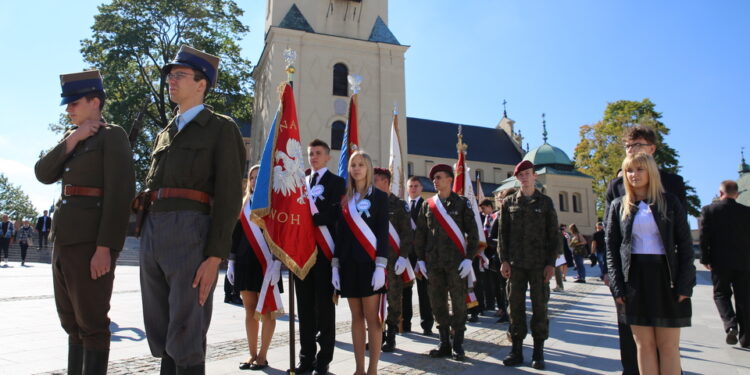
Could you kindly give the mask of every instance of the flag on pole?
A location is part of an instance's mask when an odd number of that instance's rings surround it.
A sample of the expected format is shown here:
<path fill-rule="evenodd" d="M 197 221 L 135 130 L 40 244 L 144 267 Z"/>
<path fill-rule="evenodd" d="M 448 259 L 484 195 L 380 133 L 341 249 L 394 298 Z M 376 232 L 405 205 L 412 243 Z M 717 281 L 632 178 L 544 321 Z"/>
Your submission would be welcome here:
<path fill-rule="evenodd" d="M 476 178 L 477 194 L 477 200 L 481 203 L 487 197 L 485 197 L 481 183 L 481 177 L 479 173 L 476 174 Z"/>
<path fill-rule="evenodd" d="M 358 112 L 357 114 L 359 86 L 363 77 L 356 75 L 349 75 L 348 78 L 349 83 L 352 88 L 353 93 L 350 99 L 348 118 L 344 133 L 338 167 L 338 175 L 346 180 L 348 175 L 348 162 L 351 155 L 359 149 L 358 130 Z"/>
<path fill-rule="evenodd" d="M 398 114 L 394 107 L 392 125 L 391 127 L 390 142 L 389 168 L 392 175 L 390 190 L 396 196 L 400 198 L 405 196 L 405 177 L 403 169 L 402 155 L 400 141 L 398 122 Z"/>
<path fill-rule="evenodd" d="M 280 104 L 263 151 L 256 183 L 256 188 L 251 208 L 254 221 L 263 229 L 264 236 L 272 253 L 300 278 L 304 279 L 310 269 L 315 263 L 315 242 L 314 229 L 304 174 L 305 168 L 293 91 L 289 82 L 283 82 L 281 89 L 281 97 Z"/>

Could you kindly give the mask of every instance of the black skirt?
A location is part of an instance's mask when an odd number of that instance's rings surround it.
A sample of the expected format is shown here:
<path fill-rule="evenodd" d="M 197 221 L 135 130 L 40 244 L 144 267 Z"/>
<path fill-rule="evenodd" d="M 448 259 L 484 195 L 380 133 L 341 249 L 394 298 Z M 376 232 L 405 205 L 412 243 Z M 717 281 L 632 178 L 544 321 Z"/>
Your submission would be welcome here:
<path fill-rule="evenodd" d="M 621 321 L 631 325 L 675 328 L 691 326 L 692 307 L 690 298 L 678 303 L 678 294 L 670 285 L 670 278 L 665 255 L 645 254 L 633 254 L 631 258 L 631 265 L 628 284 L 626 282 L 626 301 L 623 308 L 618 308 Z"/>
<path fill-rule="evenodd" d="M 376 266 L 374 262 L 363 263 L 354 261 L 346 262 L 341 261 L 339 273 L 340 274 L 341 296 L 345 298 L 361 298 L 371 296 L 377 293 L 381 294 L 386 293 L 385 287 L 375 292 L 372 287 L 372 278 Z"/>
<path fill-rule="evenodd" d="M 263 274 L 261 265 L 254 253 L 249 253 L 245 252 L 242 257 L 239 257 L 235 264 L 235 286 L 237 290 L 242 291 L 260 292 L 264 276 Z M 277 285 L 278 292 L 283 293 L 283 285 L 281 279 Z M 246 251 L 252 251 L 249 247 Z"/>

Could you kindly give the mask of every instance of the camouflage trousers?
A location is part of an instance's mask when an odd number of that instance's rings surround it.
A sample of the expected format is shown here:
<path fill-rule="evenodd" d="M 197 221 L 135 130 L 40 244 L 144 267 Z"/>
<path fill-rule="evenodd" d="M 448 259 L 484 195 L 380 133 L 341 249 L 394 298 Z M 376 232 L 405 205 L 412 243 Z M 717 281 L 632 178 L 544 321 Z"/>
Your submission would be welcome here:
<path fill-rule="evenodd" d="M 512 339 L 523 339 L 527 335 L 526 308 L 526 296 L 527 286 L 530 287 L 530 294 L 532 309 L 531 327 L 532 337 L 535 339 L 546 340 L 549 335 L 548 302 L 550 295 L 549 283 L 544 281 L 544 268 L 528 269 L 513 267 L 511 269 L 511 276 L 507 284 L 510 315 L 509 313 L 510 321 L 509 333 Z"/>
<path fill-rule="evenodd" d="M 386 323 L 390 326 L 396 327 L 399 325 L 402 313 L 402 303 L 403 305 L 402 297 L 404 284 L 401 275 L 396 275 L 392 267 L 389 267 L 387 274 L 387 281 L 388 285 L 387 294 L 387 302 L 388 302 Z"/>
<path fill-rule="evenodd" d="M 450 326 L 454 331 L 464 331 L 466 320 L 466 298 L 468 291 L 467 284 L 467 280 L 460 278 L 458 270 L 458 265 L 433 265 L 427 264 L 427 272 L 429 280 L 428 289 L 428 293 L 433 314 L 438 327 L 446 327 Z M 450 295 L 452 314 L 448 311 L 448 295 Z"/>

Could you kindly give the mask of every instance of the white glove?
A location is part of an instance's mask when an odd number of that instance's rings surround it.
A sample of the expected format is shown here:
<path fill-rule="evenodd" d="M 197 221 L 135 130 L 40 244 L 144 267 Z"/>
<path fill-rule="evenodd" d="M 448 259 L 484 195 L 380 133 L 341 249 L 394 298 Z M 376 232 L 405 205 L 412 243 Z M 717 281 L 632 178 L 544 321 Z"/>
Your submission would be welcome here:
<path fill-rule="evenodd" d="M 281 262 L 277 260 L 275 260 L 271 265 L 270 269 L 271 275 L 271 285 L 275 285 L 279 282 L 281 275 L 280 276 L 281 266 Z"/>
<path fill-rule="evenodd" d="M 483 253 L 485 252 L 480 252 L 479 257 L 480 255 L 479 270 L 482 271 L 488 270 L 489 264 L 489 260 L 485 254 Z"/>
<path fill-rule="evenodd" d="M 417 266 L 418 272 L 419 272 L 423 275 L 425 279 L 428 279 L 427 270 L 426 266 L 424 261 L 420 260 L 417 261 Z"/>
<path fill-rule="evenodd" d="M 399 256 L 396 261 L 394 265 L 394 271 L 396 275 L 401 275 L 406 269 L 408 265 L 408 261 L 403 257 Z"/>
<path fill-rule="evenodd" d="M 332 281 L 331 279 L 332 285 L 333 285 L 335 290 L 340 290 L 340 281 L 339 268 L 337 267 L 332 267 Z"/>
<path fill-rule="evenodd" d="M 385 272 L 384 268 L 378 266 L 377 265 L 373 274 L 371 285 L 372 285 L 374 291 L 380 290 L 385 284 Z"/>
<path fill-rule="evenodd" d="M 226 274 L 227 278 L 230 283 L 230 284 L 234 285 L 235 281 L 235 261 L 233 260 L 229 260 L 228 262 L 228 266 Z"/>
<path fill-rule="evenodd" d="M 470 273 L 472 269 L 472 261 L 469 259 L 464 259 L 460 264 L 458 270 L 461 278 L 466 278 Z"/>

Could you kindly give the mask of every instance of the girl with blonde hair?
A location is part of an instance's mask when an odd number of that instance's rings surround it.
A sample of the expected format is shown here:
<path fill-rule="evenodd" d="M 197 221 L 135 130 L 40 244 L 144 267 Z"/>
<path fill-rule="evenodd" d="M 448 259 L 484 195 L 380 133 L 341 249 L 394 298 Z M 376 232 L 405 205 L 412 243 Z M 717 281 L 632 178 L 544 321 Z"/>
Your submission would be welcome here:
<path fill-rule="evenodd" d="M 641 374 L 681 374 L 679 347 L 680 328 L 690 326 L 692 313 L 690 297 L 695 283 L 695 270 L 693 259 L 692 241 L 685 210 L 676 196 L 664 192 L 656 163 L 652 156 L 644 153 L 627 156 L 622 165 L 625 195 L 614 200 L 610 206 L 606 228 L 607 262 L 611 288 L 616 301 L 620 320 L 631 326 L 637 349 L 638 365 Z"/>
<path fill-rule="evenodd" d="M 366 374 L 376 375 L 381 350 L 383 326 L 381 311 L 385 291 L 385 270 L 389 250 L 388 237 L 389 216 L 387 194 L 373 187 L 374 175 L 372 161 L 369 155 L 361 150 L 351 154 L 348 165 L 347 192 L 342 201 L 342 218 L 337 225 L 336 249 L 332 264 L 332 282 L 335 289 L 340 290 L 341 296 L 347 298 L 352 316 L 352 335 L 356 366 L 355 375 L 365 375 L 364 358 L 366 337 L 369 344 L 369 363 Z"/>

